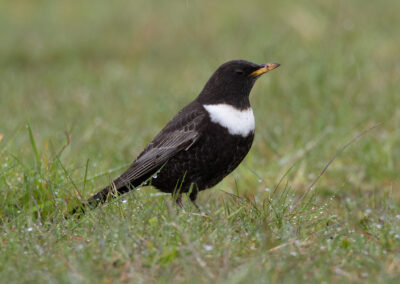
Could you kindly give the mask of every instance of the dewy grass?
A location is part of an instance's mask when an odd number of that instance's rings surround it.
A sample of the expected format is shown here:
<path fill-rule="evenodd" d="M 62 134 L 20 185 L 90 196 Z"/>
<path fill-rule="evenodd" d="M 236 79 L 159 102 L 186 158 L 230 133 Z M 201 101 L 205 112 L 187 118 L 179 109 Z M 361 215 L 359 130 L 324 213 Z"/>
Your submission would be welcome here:
<path fill-rule="evenodd" d="M 276 2 L 256 1 L 205 2 L 137 1 L 125 3 L 95 0 L 77 2 L 43 1 L 34 4 L 24 1 L 1 1 L 0 8 L 0 179 L 0 278 L 3 283 L 91 283 L 95 282 L 198 283 L 333 283 L 397 283 L 400 276 L 400 203 L 399 184 L 400 158 L 398 54 L 399 1 L 392 0 L 379 2 L 363 0 L 329 2 L 309 1 L 297 4 L 285 0 Z M 238 58 L 263 63 L 275 60 L 283 64 L 275 74 L 258 82 L 250 98 L 256 118 L 256 134 L 253 147 L 241 166 L 214 188 L 199 194 L 200 214 L 184 196 L 184 210 L 178 210 L 170 195 L 160 195 L 150 187 L 134 191 L 87 213 L 84 217 L 64 219 L 64 214 L 99 190 L 130 165 L 133 159 L 176 112 L 198 94 L 212 71 L 223 62 Z M 378 127 L 355 143 L 335 159 L 307 197 L 296 203 L 336 152 L 361 130 L 370 128 L 379 123 Z"/>

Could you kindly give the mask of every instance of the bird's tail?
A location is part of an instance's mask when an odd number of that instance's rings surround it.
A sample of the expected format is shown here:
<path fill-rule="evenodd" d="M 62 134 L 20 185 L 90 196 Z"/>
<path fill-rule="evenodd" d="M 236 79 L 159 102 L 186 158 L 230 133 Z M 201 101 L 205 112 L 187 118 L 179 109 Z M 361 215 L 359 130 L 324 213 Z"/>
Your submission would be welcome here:
<path fill-rule="evenodd" d="M 112 199 L 118 196 L 126 193 L 148 181 L 150 175 L 145 175 L 138 179 L 131 181 L 126 181 L 124 178 L 124 174 L 115 180 L 109 185 L 97 193 L 92 196 L 85 202 L 77 206 L 70 212 L 68 216 L 71 216 L 77 214 L 85 214 L 88 210 L 92 210 L 104 203 L 108 201 L 106 200 Z"/>
<path fill-rule="evenodd" d="M 119 188 L 116 188 L 113 183 L 112 185 L 107 186 L 103 189 L 89 198 L 87 201 L 77 206 L 71 211 L 69 215 L 82 214 L 86 213 L 89 210 L 95 209 L 95 208 L 104 203 L 108 200 L 112 198 L 114 198 L 121 194 L 123 194 L 131 190 L 133 188 L 129 185 L 125 185 Z"/>

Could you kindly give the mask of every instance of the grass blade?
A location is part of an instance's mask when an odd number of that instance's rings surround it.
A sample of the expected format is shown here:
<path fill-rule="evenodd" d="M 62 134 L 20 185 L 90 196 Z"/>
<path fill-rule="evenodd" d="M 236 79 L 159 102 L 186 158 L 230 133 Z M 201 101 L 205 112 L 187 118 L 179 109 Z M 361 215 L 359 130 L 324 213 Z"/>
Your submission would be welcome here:
<path fill-rule="evenodd" d="M 31 127 L 29 122 L 27 122 L 26 126 L 28 131 L 30 143 L 33 151 L 34 152 L 35 160 L 35 166 L 38 172 L 40 173 L 41 169 L 41 162 L 38 150 L 36 144 Z"/>

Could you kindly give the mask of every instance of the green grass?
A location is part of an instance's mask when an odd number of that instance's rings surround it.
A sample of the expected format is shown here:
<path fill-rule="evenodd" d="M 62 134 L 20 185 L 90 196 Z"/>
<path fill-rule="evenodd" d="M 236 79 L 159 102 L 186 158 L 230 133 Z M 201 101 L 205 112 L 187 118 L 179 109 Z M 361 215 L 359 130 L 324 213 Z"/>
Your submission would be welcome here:
<path fill-rule="evenodd" d="M 275 283 L 384 282 L 397 283 L 400 276 L 400 128 L 399 1 L 287 1 L 41 1 L 22 1 L 0 1 L 0 281 L 6 283 L 172 282 Z M 256 117 L 256 137 L 252 150 L 238 169 L 214 188 L 199 195 L 199 203 L 206 214 L 200 215 L 185 198 L 185 211 L 179 211 L 169 196 L 160 195 L 152 188 L 143 188 L 91 212 L 84 218 L 63 220 L 63 213 L 98 190 L 121 172 L 174 114 L 197 95 L 212 72 L 223 62 L 239 58 L 262 63 L 270 61 L 282 63 L 282 67 L 260 78 L 250 96 Z M 297 202 L 332 157 L 351 139 L 374 125 L 378 125 L 338 156 L 304 200 Z"/>

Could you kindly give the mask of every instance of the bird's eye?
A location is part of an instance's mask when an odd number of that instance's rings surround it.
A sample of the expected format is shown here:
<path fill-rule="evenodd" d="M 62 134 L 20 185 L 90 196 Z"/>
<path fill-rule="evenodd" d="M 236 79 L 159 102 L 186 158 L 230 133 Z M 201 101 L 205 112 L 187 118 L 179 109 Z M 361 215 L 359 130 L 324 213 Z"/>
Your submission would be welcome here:
<path fill-rule="evenodd" d="M 243 75 L 244 71 L 241 69 L 235 69 L 235 73 L 239 75 Z"/>

